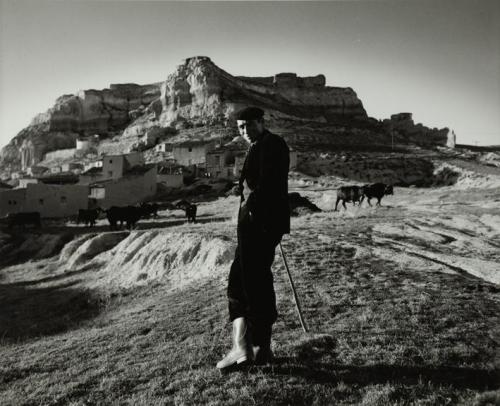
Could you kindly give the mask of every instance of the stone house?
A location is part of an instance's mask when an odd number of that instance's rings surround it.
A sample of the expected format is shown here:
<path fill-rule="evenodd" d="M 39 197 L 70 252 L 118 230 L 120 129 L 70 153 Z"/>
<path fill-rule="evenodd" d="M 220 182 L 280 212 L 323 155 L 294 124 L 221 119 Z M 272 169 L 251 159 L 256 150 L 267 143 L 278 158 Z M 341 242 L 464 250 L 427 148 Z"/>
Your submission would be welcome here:
<path fill-rule="evenodd" d="M 94 162 L 85 166 L 86 170 L 80 175 L 80 184 L 88 184 L 100 181 L 112 179 L 121 179 L 129 171 L 138 166 L 142 166 L 144 163 L 144 155 L 140 152 L 133 152 L 128 154 L 116 155 L 108 155 L 103 157 L 101 161 Z"/>
<path fill-rule="evenodd" d="M 46 167 L 39 165 L 36 165 L 28 167 L 26 171 L 29 176 L 34 176 L 34 177 L 42 175 L 50 169 Z"/>
<path fill-rule="evenodd" d="M 18 188 L 26 188 L 28 184 L 37 183 L 39 182 L 37 178 L 29 177 L 19 178 L 19 183 L 17 187 Z"/>
<path fill-rule="evenodd" d="M 156 165 L 145 165 L 147 166 L 137 167 L 127 172 L 123 177 L 116 179 L 106 179 L 90 184 L 90 191 L 89 198 L 96 201 L 97 206 L 103 208 L 108 208 L 112 206 L 122 206 L 133 205 L 145 201 L 146 199 L 155 195 L 157 190 L 157 170 Z"/>
<path fill-rule="evenodd" d="M 58 218 L 72 216 L 78 213 L 78 209 L 86 209 L 88 206 L 88 186 L 82 185 L 52 185 L 41 183 L 26 184 L 26 188 L 9 190 L 0 192 L 0 216 L 3 217 L 9 213 L 24 212 L 39 212 L 42 218 Z"/>
<path fill-rule="evenodd" d="M 3 217 L 10 213 L 15 213 L 23 211 L 24 206 L 26 198 L 26 188 L 21 189 L 0 189 L 0 217 Z"/>
<path fill-rule="evenodd" d="M 236 139 L 224 145 L 210 151 L 206 155 L 206 173 L 208 177 L 223 178 L 238 178 L 242 169 L 248 147 L 248 144 L 240 138 L 238 136 Z"/>
<path fill-rule="evenodd" d="M 102 167 L 93 167 L 80 174 L 79 179 L 79 183 L 82 184 L 90 184 L 102 179 Z"/>
<path fill-rule="evenodd" d="M 83 169 L 83 165 L 78 163 L 65 163 L 61 165 L 61 168 L 62 172 L 69 172 L 80 173 Z"/>
<path fill-rule="evenodd" d="M 164 186 L 171 187 L 179 187 L 183 186 L 184 182 L 184 176 L 183 171 L 181 166 L 173 164 L 165 165 L 158 168 L 157 181 L 158 183 L 162 183 Z"/>
<path fill-rule="evenodd" d="M 189 166 L 196 165 L 205 164 L 206 160 L 206 154 L 214 148 L 214 142 L 194 141 L 190 141 L 174 145 L 172 150 L 175 161 L 179 164 L 185 166 Z"/>
<path fill-rule="evenodd" d="M 103 163 L 102 160 L 96 160 L 98 161 L 93 161 L 85 164 L 83 168 L 83 170 L 84 172 L 89 170 L 93 168 L 102 168 Z"/>
<path fill-rule="evenodd" d="M 123 177 L 124 173 L 126 172 L 135 166 L 139 166 L 144 164 L 144 155 L 140 152 L 131 152 L 131 153 L 120 155 L 108 155 L 103 157 L 102 162 L 103 162 L 102 169 L 103 179 L 117 179 Z"/>
<path fill-rule="evenodd" d="M 164 152 L 162 153 L 170 152 L 172 148 L 170 144 L 164 143 L 160 143 L 156 145 L 155 148 L 154 148 L 156 152 Z"/>

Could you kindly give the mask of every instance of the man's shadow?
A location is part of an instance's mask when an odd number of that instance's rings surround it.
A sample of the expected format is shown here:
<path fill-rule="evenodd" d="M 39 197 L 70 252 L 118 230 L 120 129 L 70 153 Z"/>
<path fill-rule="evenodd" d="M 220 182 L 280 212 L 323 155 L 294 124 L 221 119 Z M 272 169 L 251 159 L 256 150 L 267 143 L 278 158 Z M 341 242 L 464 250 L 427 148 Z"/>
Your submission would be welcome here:
<path fill-rule="evenodd" d="M 418 366 L 388 365 L 380 364 L 364 366 L 341 364 L 334 361 L 328 362 L 321 361 L 325 354 L 331 354 L 335 359 L 335 341 L 333 337 L 323 336 L 308 341 L 297 346 L 294 351 L 297 356 L 291 357 L 276 358 L 272 365 L 260 367 L 261 370 L 274 374 L 300 376 L 313 383 L 333 383 L 342 381 L 347 384 L 368 385 L 376 384 L 393 383 L 408 385 L 415 385 L 421 382 L 430 382 L 435 385 L 445 385 L 463 389 L 493 390 L 500 388 L 500 369 L 494 369 L 490 370 L 477 368 L 448 366 L 444 365 L 438 366 Z"/>

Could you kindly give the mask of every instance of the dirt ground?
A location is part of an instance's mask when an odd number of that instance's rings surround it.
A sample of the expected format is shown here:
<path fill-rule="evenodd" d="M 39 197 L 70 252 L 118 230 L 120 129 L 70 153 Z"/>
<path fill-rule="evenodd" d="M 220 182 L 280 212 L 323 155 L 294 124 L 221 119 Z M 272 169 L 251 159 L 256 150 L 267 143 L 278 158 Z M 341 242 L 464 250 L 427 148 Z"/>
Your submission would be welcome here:
<path fill-rule="evenodd" d="M 283 248 L 292 272 L 309 332 L 301 331 L 282 259 L 276 254 L 274 272 L 279 314 L 273 338 L 276 363 L 221 375 L 214 366 L 230 345 L 225 296 L 226 279 L 235 244 L 235 221 L 238 199 L 231 197 L 199 204 L 200 223 L 187 224 L 179 212 L 161 212 L 159 219 L 144 220 L 136 231 L 109 232 L 103 220 L 95 229 L 62 227 L 69 234 L 62 240 L 59 232 L 26 236 L 0 234 L 4 260 L 0 273 L 0 397 L 1 405 L 170 404 L 349 404 L 378 405 L 399 404 L 443 405 L 500 404 L 500 188 L 443 187 L 439 188 L 395 188 L 394 196 L 384 197 L 381 207 L 353 206 L 334 212 L 336 193 L 326 182 L 296 182 L 292 187 L 324 211 L 292 218 L 292 233 L 283 239 Z"/>

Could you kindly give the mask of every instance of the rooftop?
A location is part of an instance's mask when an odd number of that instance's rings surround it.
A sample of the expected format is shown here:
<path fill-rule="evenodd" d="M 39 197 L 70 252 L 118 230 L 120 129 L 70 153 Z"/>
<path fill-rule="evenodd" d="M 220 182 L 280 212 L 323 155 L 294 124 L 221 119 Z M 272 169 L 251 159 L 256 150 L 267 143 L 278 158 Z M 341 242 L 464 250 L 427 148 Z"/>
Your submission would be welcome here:
<path fill-rule="evenodd" d="M 37 177 L 40 182 L 47 184 L 76 184 L 79 180 L 79 176 L 74 174 L 71 172 L 63 172 L 55 174 Z"/>
<path fill-rule="evenodd" d="M 102 167 L 93 167 L 82 173 L 82 175 L 96 175 L 102 173 Z"/>

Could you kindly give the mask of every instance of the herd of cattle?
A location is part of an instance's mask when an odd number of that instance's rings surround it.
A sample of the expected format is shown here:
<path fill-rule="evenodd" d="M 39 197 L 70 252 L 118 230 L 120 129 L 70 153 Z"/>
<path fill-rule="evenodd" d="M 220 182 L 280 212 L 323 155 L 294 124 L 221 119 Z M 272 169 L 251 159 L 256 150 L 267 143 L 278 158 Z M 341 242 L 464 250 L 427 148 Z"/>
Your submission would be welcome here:
<path fill-rule="evenodd" d="M 105 216 L 109 223 L 111 230 L 115 230 L 124 226 L 129 229 L 134 228 L 139 220 L 152 217 L 157 218 L 160 207 L 157 203 L 143 203 L 138 206 L 122 206 L 124 207 L 113 206 L 106 210 L 100 208 L 88 209 L 80 209 L 75 220 L 77 224 L 82 224 L 92 228 L 100 217 Z M 18 213 L 9 213 L 5 219 L 5 223 L 9 229 L 15 226 L 33 226 L 37 228 L 41 228 L 41 217 L 39 212 L 22 212 Z M 161 209 L 179 209 L 184 210 L 188 222 L 196 222 L 197 206 L 185 200 L 182 200 L 175 204 L 163 204 Z"/>
<path fill-rule="evenodd" d="M 156 203 L 143 203 L 138 206 L 125 206 L 123 207 L 113 206 L 106 210 L 100 208 L 88 209 L 80 209 L 76 219 L 76 224 L 83 224 L 89 227 L 93 227 L 101 215 L 107 218 L 111 230 L 122 228 L 124 224 L 129 229 L 134 228 L 139 220 L 145 218 L 158 217 L 158 209 L 179 209 L 184 210 L 188 222 L 196 222 L 197 206 L 185 200 L 181 200 L 175 204 L 164 203 L 161 207 Z M 381 200 L 384 195 L 393 195 L 393 186 L 382 183 L 376 183 L 372 184 L 359 186 L 343 186 L 337 189 L 337 198 L 335 206 L 335 212 L 340 201 L 345 209 L 347 209 L 345 202 L 359 203 L 360 207 L 365 197 L 370 207 L 372 198 L 377 198 L 377 205 L 381 205 Z M 26 226 L 31 225 L 38 228 L 41 227 L 41 220 L 39 212 L 9 213 L 4 221 L 10 229 L 16 226 Z"/>
<path fill-rule="evenodd" d="M 362 201 L 366 198 L 369 205 L 372 206 L 370 201 L 373 197 L 377 199 L 377 205 L 380 206 L 382 197 L 386 195 L 393 195 L 393 186 L 382 183 L 376 183 L 360 186 L 346 186 L 340 187 L 337 191 L 337 198 L 335 206 L 335 211 L 337 211 L 338 202 L 342 201 L 343 209 L 347 209 L 345 202 L 352 202 L 354 206 L 357 202 L 361 207 Z"/>

